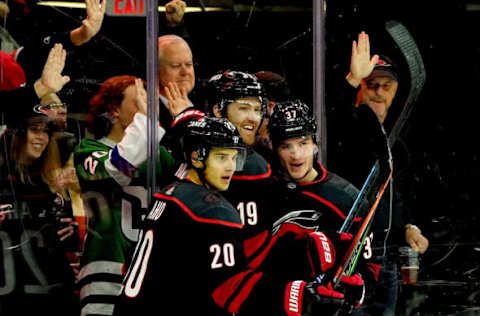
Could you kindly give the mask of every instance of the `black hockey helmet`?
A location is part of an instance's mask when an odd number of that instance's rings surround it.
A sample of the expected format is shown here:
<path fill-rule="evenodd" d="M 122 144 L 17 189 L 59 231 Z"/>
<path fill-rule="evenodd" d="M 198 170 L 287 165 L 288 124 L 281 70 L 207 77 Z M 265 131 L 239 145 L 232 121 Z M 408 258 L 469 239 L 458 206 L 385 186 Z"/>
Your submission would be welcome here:
<path fill-rule="evenodd" d="M 207 112 L 211 115 L 213 115 L 213 107 L 216 105 L 224 118 L 225 116 L 227 105 L 241 98 L 250 97 L 258 97 L 262 107 L 262 113 L 265 114 L 267 104 L 265 91 L 263 86 L 255 75 L 239 71 L 226 70 L 211 77 L 208 82 L 208 97 Z"/>
<path fill-rule="evenodd" d="M 293 101 L 288 101 L 276 103 L 275 107 L 273 108 L 273 112 L 269 120 L 268 129 L 273 146 L 276 148 L 280 142 L 288 139 L 306 136 L 312 136 L 314 141 L 316 142 L 316 138 L 317 124 L 314 116 L 310 115 L 308 106 L 303 102 L 299 100 L 295 100 Z"/>
<path fill-rule="evenodd" d="M 190 164 L 190 154 L 195 151 L 198 153 L 198 161 L 205 161 L 209 154 L 211 148 L 229 148 L 238 149 L 236 171 L 242 170 L 246 157 L 246 146 L 243 142 L 241 137 L 234 125 L 231 122 L 224 118 L 215 118 L 206 116 L 199 119 L 189 122 L 186 128 L 185 133 L 181 140 L 182 152 L 187 163 Z"/>

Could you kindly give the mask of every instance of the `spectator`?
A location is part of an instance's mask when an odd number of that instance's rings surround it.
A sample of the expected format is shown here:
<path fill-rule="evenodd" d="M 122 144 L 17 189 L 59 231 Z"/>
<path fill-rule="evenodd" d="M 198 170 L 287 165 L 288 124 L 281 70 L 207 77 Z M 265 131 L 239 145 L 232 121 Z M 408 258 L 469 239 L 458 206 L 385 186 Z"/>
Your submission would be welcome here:
<path fill-rule="evenodd" d="M 3 221 L 0 227 L 2 239 L 3 265 L 1 271 L 5 271 L 3 291 L 0 297 L 2 315 L 27 314 L 36 313 L 53 315 L 78 314 L 79 310 L 73 287 L 74 275 L 66 256 L 66 251 L 77 246 L 71 208 L 65 196 L 60 194 L 66 183 L 59 177 L 51 179 L 53 171 L 47 162 L 58 160 L 54 155 L 55 151 L 50 150 L 54 145 L 51 140 L 52 126 L 47 115 L 36 105 L 37 99 L 26 96 L 21 99 L 17 99 L 15 117 L 10 119 L 8 132 L 1 137 L 2 151 L 0 158 L 0 204 L 11 204 L 13 208 Z"/>
<path fill-rule="evenodd" d="M 81 261 L 80 279 L 82 314 L 93 314 L 112 315 L 113 303 L 120 291 L 122 278 L 122 267 L 137 241 L 138 233 L 147 205 L 146 180 L 128 160 L 131 156 L 133 165 L 139 159 L 129 154 L 129 150 L 136 147 L 140 140 L 137 133 L 132 133 L 132 125 L 139 126 L 146 131 L 146 99 L 146 94 L 142 82 L 133 76 L 124 75 L 110 78 L 103 83 L 99 92 L 90 100 L 89 123 L 90 129 L 95 139 L 85 138 L 74 151 L 74 165 L 79 179 L 84 206 L 88 219 L 88 232 Z M 163 147 L 160 147 L 160 162 L 156 169 L 160 173 L 173 168 L 173 160 Z M 119 152 L 127 159 L 119 159 Z M 163 135 L 164 131 L 160 129 L 159 136 Z"/>
<path fill-rule="evenodd" d="M 385 146 L 390 146 L 386 141 L 386 130 L 390 130 L 395 119 L 392 115 L 388 115 L 396 105 L 394 101 L 401 78 L 395 63 L 388 57 L 375 55 L 371 57 L 369 38 L 363 31 L 358 38 L 358 43 L 353 41 L 350 71 L 346 78 L 350 88 L 359 88 L 355 100 L 351 101 L 352 106 L 345 112 L 354 111 L 349 114 L 344 114 L 337 123 L 330 124 L 334 129 L 340 126 L 349 126 L 348 133 L 333 132 L 333 136 L 342 134 L 339 140 L 334 138 L 338 147 L 330 147 L 336 152 L 331 160 L 330 168 L 341 174 L 357 186 L 361 186 Z M 428 246 L 428 241 L 421 233 L 417 226 L 411 224 L 412 217 L 401 196 L 401 190 L 405 160 L 401 158 L 403 148 L 394 146 L 394 171 L 395 187 L 392 180 L 379 205 L 372 226 L 375 237 L 373 241 L 374 260 L 382 265 L 375 298 L 372 304 L 365 304 L 364 313 L 374 315 L 394 315 L 398 291 L 397 246 L 406 243 L 421 253 L 425 252 Z M 354 164 L 351 157 L 356 157 Z"/>
<path fill-rule="evenodd" d="M 187 42 L 179 36 L 170 34 L 159 37 L 158 42 L 159 67 L 158 76 L 158 81 L 160 96 L 160 124 L 168 131 L 172 124 L 172 117 L 168 109 L 168 105 L 165 88 L 167 87 L 169 82 L 175 82 L 179 88 L 183 90 L 187 96 L 193 89 L 195 85 L 195 76 L 192 52 Z M 188 100 L 189 106 L 193 106 L 190 100 Z"/>

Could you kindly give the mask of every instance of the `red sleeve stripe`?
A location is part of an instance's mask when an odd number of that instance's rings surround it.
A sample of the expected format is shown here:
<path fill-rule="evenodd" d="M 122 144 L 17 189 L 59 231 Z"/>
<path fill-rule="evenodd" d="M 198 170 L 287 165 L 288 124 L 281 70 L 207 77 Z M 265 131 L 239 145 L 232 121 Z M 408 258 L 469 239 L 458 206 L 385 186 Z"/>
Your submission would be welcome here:
<path fill-rule="evenodd" d="M 212 296 L 216 304 L 230 313 L 238 313 L 241 306 L 248 297 L 256 284 L 263 274 L 262 272 L 253 273 L 249 270 L 244 272 L 240 273 L 229 279 L 214 290 Z"/>
<path fill-rule="evenodd" d="M 228 307 L 228 312 L 237 314 L 241 306 L 244 302 L 249 296 L 252 290 L 257 283 L 260 279 L 262 277 L 263 273 L 259 272 L 257 272 L 250 277 L 232 302 Z"/>
<path fill-rule="evenodd" d="M 272 238 L 260 253 L 255 255 L 254 259 L 248 257 L 249 261 L 249 267 L 253 269 L 257 269 L 263 262 L 266 257 L 269 253 L 272 247 L 276 242 L 277 241 L 277 237 L 276 236 Z"/>
<path fill-rule="evenodd" d="M 240 273 L 233 276 L 223 283 L 212 292 L 212 297 L 214 301 L 217 305 L 223 309 L 225 309 L 227 302 L 232 295 L 248 275 L 250 271 L 245 271 Z"/>
<path fill-rule="evenodd" d="M 269 235 L 267 231 L 264 231 L 248 239 L 244 240 L 243 245 L 244 243 L 244 252 L 246 257 L 248 258 L 251 256 L 265 244 L 267 239 Z"/>
<path fill-rule="evenodd" d="M 271 169 L 269 163 L 268 165 L 268 169 L 264 174 L 254 175 L 235 175 L 235 173 L 232 177 L 232 179 L 239 180 L 255 180 L 264 179 L 270 177 L 271 173 Z"/>
<path fill-rule="evenodd" d="M 231 227 L 238 228 L 242 228 L 244 224 L 239 224 L 215 219 L 211 219 L 199 217 L 194 214 L 188 207 L 179 200 L 177 198 L 160 194 L 157 194 L 159 193 L 153 195 L 157 198 L 158 198 L 174 202 L 175 203 L 181 207 L 190 217 L 196 221 L 211 224 L 216 224 Z"/>

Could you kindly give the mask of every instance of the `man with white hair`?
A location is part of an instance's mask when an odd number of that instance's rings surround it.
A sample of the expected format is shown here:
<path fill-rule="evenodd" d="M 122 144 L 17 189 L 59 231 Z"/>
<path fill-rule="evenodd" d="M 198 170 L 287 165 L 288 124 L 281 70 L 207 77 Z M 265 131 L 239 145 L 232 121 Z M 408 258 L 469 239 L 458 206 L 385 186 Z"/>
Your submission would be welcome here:
<path fill-rule="evenodd" d="M 193 89 L 195 85 L 195 74 L 193 64 L 193 56 L 189 44 L 182 38 L 176 35 L 169 34 L 159 37 L 158 42 L 158 84 L 160 96 L 160 122 L 163 128 L 167 130 L 171 127 L 172 121 L 172 117 L 168 109 L 168 104 L 165 89 L 171 81 L 176 83 L 179 89 L 182 89 L 188 95 Z M 189 101 L 191 106 L 194 105 Z"/>

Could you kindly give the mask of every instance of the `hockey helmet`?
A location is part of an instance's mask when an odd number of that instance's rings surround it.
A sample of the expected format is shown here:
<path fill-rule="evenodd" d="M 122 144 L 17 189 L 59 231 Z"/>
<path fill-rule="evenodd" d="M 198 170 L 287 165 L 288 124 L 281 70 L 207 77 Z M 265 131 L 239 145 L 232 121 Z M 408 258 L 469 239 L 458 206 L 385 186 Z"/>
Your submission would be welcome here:
<path fill-rule="evenodd" d="M 208 82 L 208 99 L 207 112 L 212 116 L 214 106 L 217 105 L 219 111 L 225 116 L 227 105 L 241 98 L 250 97 L 258 97 L 260 101 L 262 110 L 262 116 L 266 111 L 266 107 L 267 103 L 266 98 L 266 94 L 263 86 L 255 75 L 244 72 L 227 70 L 211 77 Z"/>
<path fill-rule="evenodd" d="M 196 120 L 194 120 L 188 123 L 185 133 L 181 140 L 182 151 L 186 161 L 190 164 L 190 154 L 195 151 L 197 152 L 199 161 L 205 161 L 209 154 L 211 148 L 232 148 L 238 150 L 236 169 L 236 171 L 242 170 L 246 157 L 246 146 L 243 142 L 241 137 L 234 125 L 231 122 L 224 118 L 214 118 L 206 116 Z"/>
<path fill-rule="evenodd" d="M 315 118 L 311 115 L 310 115 L 308 106 L 303 102 L 299 100 L 292 101 L 288 101 L 276 103 L 271 116 L 269 120 L 268 129 L 270 137 L 275 148 L 281 141 L 288 139 L 306 136 L 312 136 L 314 141 L 316 142 L 316 136 L 317 124 Z"/>

